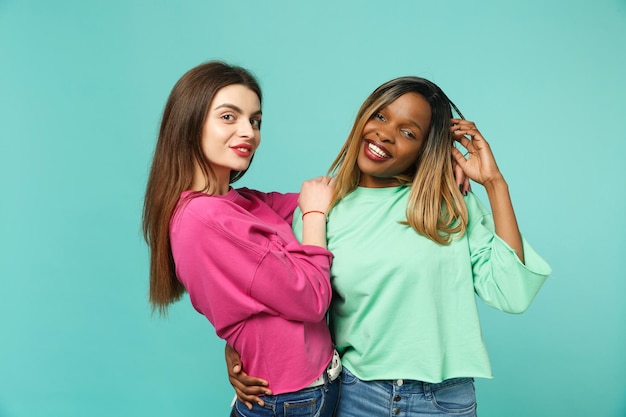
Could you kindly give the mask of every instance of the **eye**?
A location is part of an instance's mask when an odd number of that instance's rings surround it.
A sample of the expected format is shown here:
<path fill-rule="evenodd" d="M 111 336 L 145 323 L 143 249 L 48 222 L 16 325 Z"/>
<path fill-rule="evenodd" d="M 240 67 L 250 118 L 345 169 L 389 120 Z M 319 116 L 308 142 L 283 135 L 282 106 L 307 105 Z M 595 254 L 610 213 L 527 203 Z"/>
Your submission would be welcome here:
<path fill-rule="evenodd" d="M 219 116 L 221 117 L 220 118 L 226 121 L 233 121 L 235 120 L 235 116 L 233 114 L 229 113 Z"/>
<path fill-rule="evenodd" d="M 261 119 L 251 119 L 250 122 L 253 128 L 258 129 L 260 129 L 261 125 Z"/>
<path fill-rule="evenodd" d="M 375 112 L 374 118 L 378 119 L 379 121 L 384 122 L 386 121 L 385 117 L 381 114 L 383 113 L 378 112 L 376 114 Z"/>
<path fill-rule="evenodd" d="M 408 130 L 401 130 L 402 134 L 403 134 L 408 137 L 412 139 L 415 139 L 416 137 L 414 133 L 412 131 Z"/>

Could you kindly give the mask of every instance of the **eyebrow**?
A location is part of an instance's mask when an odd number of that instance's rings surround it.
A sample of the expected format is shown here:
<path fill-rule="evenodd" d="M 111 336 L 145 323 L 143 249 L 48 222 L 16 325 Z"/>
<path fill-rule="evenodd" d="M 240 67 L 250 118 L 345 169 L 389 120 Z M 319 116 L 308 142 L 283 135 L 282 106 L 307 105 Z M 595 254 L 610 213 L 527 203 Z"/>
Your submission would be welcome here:
<path fill-rule="evenodd" d="M 214 110 L 217 110 L 221 108 L 228 108 L 240 114 L 244 113 L 242 109 L 237 106 L 233 104 L 228 103 L 224 103 L 214 108 Z M 260 109 L 252 113 L 252 116 L 262 115 L 262 111 Z"/>
<path fill-rule="evenodd" d="M 423 133 L 424 133 L 424 130 L 420 125 L 413 121 L 410 122 L 415 126 Z"/>

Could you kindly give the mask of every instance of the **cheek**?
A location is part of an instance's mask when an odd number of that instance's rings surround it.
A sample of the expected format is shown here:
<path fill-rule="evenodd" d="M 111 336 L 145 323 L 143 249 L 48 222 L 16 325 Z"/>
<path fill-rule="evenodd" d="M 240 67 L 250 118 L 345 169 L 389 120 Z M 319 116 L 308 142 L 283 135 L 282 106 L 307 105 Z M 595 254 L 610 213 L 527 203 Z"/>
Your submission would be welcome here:
<path fill-rule="evenodd" d="M 365 148 L 363 140 L 362 142 L 361 140 L 358 144 L 357 158 L 357 162 L 362 159 L 366 159 L 365 155 L 365 151 L 364 148 Z"/>
<path fill-rule="evenodd" d="M 365 136 L 366 135 L 374 130 L 376 126 L 374 121 L 370 120 L 364 125 L 362 134 L 361 135 L 361 136 Z"/>
<path fill-rule="evenodd" d="M 405 156 L 403 159 L 407 166 L 409 166 L 414 165 L 421 154 L 422 148 L 423 148 L 421 143 L 419 146 L 411 146 L 407 149 L 406 150 Z"/>

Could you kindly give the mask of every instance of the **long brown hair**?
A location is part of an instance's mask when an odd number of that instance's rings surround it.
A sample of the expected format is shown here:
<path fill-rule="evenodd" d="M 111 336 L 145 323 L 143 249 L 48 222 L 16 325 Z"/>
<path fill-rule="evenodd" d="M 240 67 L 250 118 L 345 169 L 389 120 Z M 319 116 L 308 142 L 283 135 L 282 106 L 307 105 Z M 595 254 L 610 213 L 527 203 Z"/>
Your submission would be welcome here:
<path fill-rule="evenodd" d="M 262 95 L 260 87 L 254 76 L 245 69 L 218 61 L 210 61 L 193 68 L 183 75 L 173 88 L 165 105 L 145 195 L 142 224 L 144 237 L 150 249 L 150 285 L 149 300 L 154 310 L 158 308 L 161 313 L 166 313 L 168 305 L 179 299 L 184 293 L 184 288 L 176 276 L 169 238 L 169 225 L 171 217 L 182 192 L 191 188 L 195 163 L 200 166 L 205 177 L 207 188 L 216 182 L 216 177 L 202 151 L 201 144 L 203 127 L 211 101 L 219 90 L 230 85 L 239 84 L 249 88 L 256 93 L 261 103 Z M 245 171 L 231 173 L 230 183 L 242 177 Z"/>
<path fill-rule="evenodd" d="M 425 79 L 417 77 L 400 77 L 387 82 L 377 88 L 363 103 L 358 113 L 352 129 L 340 152 L 329 169 L 329 173 L 337 178 L 332 206 L 353 191 L 359 184 L 361 173 L 357 163 L 357 159 L 362 142 L 362 136 L 365 124 L 379 111 L 406 93 L 417 93 L 424 97 L 430 105 L 432 113 L 428 135 L 416 163 L 416 168 L 413 173 L 396 177 L 400 184 L 411 186 L 406 213 L 407 223 L 417 232 L 440 244 L 448 244 L 454 234 L 463 235 L 467 222 L 467 210 L 461 194 L 454 181 L 450 148 L 454 142 L 450 129 L 453 109 L 462 119 L 462 114 L 437 85 Z"/>

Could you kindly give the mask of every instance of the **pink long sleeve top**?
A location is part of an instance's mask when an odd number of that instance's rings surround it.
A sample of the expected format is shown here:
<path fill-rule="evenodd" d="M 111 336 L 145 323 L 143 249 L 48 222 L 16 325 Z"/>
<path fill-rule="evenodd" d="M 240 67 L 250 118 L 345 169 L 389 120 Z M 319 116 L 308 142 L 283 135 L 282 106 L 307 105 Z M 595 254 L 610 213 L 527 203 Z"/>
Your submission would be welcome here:
<path fill-rule="evenodd" d="M 300 244 L 292 232 L 291 221 L 297 202 L 298 194 L 263 193 L 245 188 L 231 190 L 224 196 L 215 196 L 189 191 L 182 194 L 170 224 L 170 241 L 178 278 L 185 287 L 196 310 L 207 317 L 214 327 L 218 336 L 225 340 L 239 352 L 245 370 L 248 374 L 267 379 L 274 394 L 296 391 L 305 387 L 320 376 L 332 358 L 333 347 L 325 316 L 331 300 L 332 292 L 329 279 L 332 254 L 326 249 L 316 246 Z"/>

